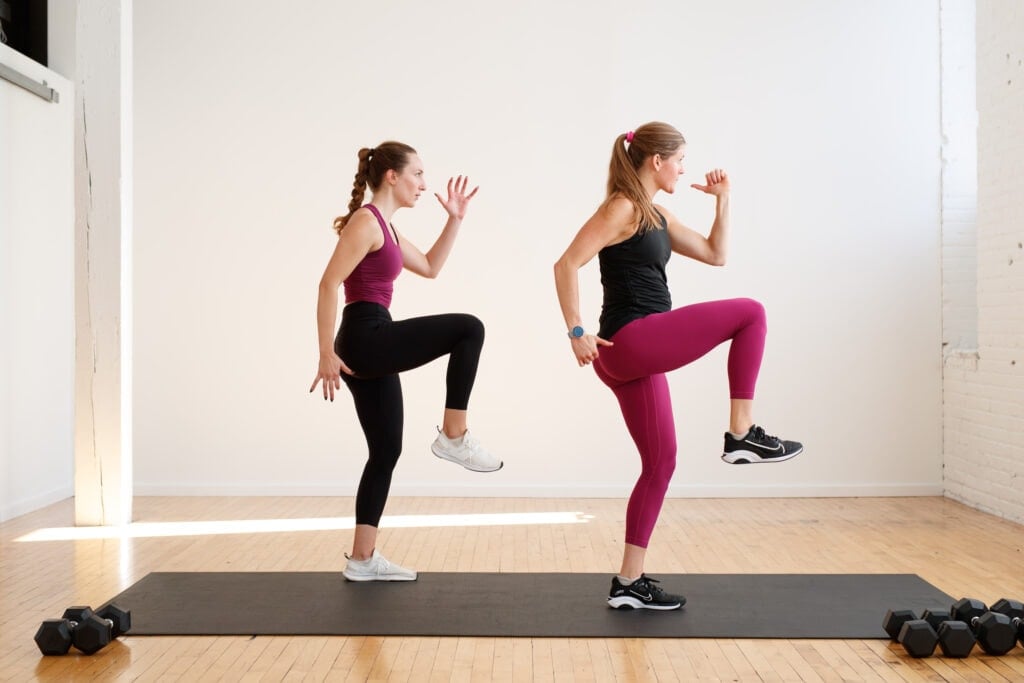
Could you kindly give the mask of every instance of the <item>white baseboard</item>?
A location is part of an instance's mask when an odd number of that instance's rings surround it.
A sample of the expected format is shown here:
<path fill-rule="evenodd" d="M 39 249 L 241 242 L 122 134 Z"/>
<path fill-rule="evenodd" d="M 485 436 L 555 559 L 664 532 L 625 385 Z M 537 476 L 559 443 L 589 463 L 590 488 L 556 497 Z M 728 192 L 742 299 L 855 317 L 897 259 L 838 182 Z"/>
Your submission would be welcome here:
<path fill-rule="evenodd" d="M 42 508 L 73 496 L 73 486 L 68 485 L 34 496 L 11 502 L 4 502 L 0 509 L 0 522 L 4 522 L 22 515 Z"/>
<path fill-rule="evenodd" d="M 836 485 L 828 484 L 752 486 L 686 485 L 670 486 L 667 497 L 676 498 L 888 497 L 943 496 L 942 482 L 929 483 Z M 627 498 L 633 485 L 517 485 L 395 484 L 390 491 L 392 496 L 439 497 L 451 498 L 508 497 L 535 498 Z M 357 484 L 352 482 L 333 484 L 314 483 L 296 484 L 243 483 L 227 485 L 180 483 L 136 483 L 134 490 L 135 496 L 354 496 Z"/>

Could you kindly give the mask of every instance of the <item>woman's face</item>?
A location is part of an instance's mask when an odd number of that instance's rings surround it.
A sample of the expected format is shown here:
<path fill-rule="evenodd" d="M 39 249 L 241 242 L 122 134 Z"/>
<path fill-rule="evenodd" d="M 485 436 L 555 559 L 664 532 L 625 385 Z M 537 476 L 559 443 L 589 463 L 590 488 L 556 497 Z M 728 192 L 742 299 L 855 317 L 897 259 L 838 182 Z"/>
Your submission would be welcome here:
<path fill-rule="evenodd" d="M 413 207 L 420 195 L 426 188 L 422 163 L 418 155 L 410 154 L 407 160 L 407 164 L 401 172 L 396 173 L 396 181 L 394 185 L 394 193 L 400 207 Z"/>
<path fill-rule="evenodd" d="M 683 163 L 683 159 L 685 155 L 685 144 L 668 157 L 660 157 L 660 168 L 656 169 L 655 174 L 655 178 L 659 189 L 671 194 L 674 191 L 679 178 L 684 172 Z"/>

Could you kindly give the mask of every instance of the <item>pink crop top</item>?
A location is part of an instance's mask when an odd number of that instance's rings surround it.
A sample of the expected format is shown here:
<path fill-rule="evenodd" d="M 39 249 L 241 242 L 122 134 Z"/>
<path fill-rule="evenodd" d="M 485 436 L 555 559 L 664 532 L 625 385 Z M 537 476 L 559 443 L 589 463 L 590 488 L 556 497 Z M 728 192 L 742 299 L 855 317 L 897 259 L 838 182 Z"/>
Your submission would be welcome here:
<path fill-rule="evenodd" d="M 384 235 L 384 244 L 381 248 L 366 255 L 344 282 L 345 304 L 359 301 L 374 302 L 388 309 L 392 298 L 394 281 L 401 272 L 403 262 L 400 248 L 396 241 L 396 236 L 388 227 L 378 209 L 370 203 L 364 206 L 369 209 L 376 217 Z"/>

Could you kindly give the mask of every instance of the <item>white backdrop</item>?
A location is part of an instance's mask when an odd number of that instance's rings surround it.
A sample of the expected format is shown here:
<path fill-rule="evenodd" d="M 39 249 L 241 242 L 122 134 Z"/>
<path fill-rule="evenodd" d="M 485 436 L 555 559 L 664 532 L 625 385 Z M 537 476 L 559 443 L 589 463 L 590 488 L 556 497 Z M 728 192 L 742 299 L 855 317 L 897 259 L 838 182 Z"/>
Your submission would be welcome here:
<path fill-rule="evenodd" d="M 74 84 L 6 45 L 0 45 L 0 62 L 36 82 L 45 82 L 58 92 L 58 102 L 51 102 L 0 78 L 0 522 L 71 496 L 73 487 L 74 371 Z"/>
<path fill-rule="evenodd" d="M 941 493 L 940 210 L 938 2 L 843 1 L 620 2 L 333 2 L 193 1 L 136 5 L 135 479 L 137 494 L 352 494 L 366 447 L 347 392 L 333 405 L 307 393 L 317 361 L 314 309 L 319 278 L 335 242 L 331 221 L 347 205 L 358 149 L 393 137 L 415 146 L 424 161 L 431 191 L 459 172 L 481 185 L 449 263 L 436 281 L 401 276 L 391 310 L 396 318 L 447 311 L 472 311 L 487 325 L 487 340 L 471 406 L 470 427 L 507 462 L 500 474 L 475 475 L 431 457 L 428 448 L 443 408 L 443 361 L 403 375 L 406 403 L 405 452 L 395 474 L 394 493 L 453 495 L 625 495 L 640 467 L 612 394 L 570 354 L 554 290 L 551 266 L 602 198 L 613 137 L 650 119 L 672 122 L 688 137 L 687 171 L 676 195 L 661 198 L 685 223 L 706 231 L 714 201 L 687 186 L 718 165 L 733 178 L 733 235 L 728 266 L 718 270 L 676 257 L 668 267 L 675 305 L 734 296 L 757 297 L 769 311 L 769 334 L 755 416 L 773 432 L 806 442 L 806 454 L 779 467 L 729 467 L 718 459 L 729 409 L 724 347 L 671 376 L 680 448 L 674 495 L 845 495 Z M 426 250 L 443 224 L 444 212 L 429 194 L 394 218 L 404 234 Z M 601 293 L 596 260 L 580 272 L 583 310 L 589 328 L 596 329 Z"/>

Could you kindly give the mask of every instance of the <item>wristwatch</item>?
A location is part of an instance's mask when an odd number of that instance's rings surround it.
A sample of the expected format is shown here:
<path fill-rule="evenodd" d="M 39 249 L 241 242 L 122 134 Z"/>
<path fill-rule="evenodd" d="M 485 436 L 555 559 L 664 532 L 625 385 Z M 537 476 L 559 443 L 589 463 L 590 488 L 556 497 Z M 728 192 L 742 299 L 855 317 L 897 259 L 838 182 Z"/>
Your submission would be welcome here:
<path fill-rule="evenodd" d="M 577 325 L 572 328 L 568 333 L 569 339 L 576 339 L 581 338 L 584 334 L 584 330 L 581 326 Z"/>

